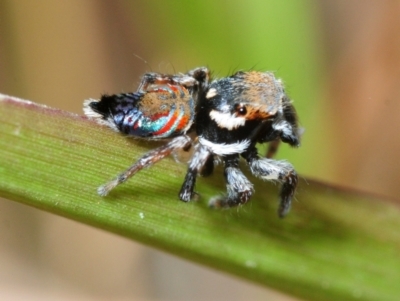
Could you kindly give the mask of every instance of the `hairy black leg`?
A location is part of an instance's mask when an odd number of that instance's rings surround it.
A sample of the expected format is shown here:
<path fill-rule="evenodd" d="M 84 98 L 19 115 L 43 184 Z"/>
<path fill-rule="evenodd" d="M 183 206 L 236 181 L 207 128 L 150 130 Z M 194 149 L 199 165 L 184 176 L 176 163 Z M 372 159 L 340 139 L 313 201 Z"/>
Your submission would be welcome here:
<path fill-rule="evenodd" d="M 285 120 L 280 120 L 275 122 L 272 126 L 275 131 L 279 132 L 280 139 L 284 142 L 296 147 L 300 145 L 299 133 L 297 128 L 293 128 L 291 124 L 287 121 Z"/>
<path fill-rule="evenodd" d="M 253 146 L 246 152 L 241 155 L 247 160 L 250 167 L 251 172 L 256 176 L 262 179 L 280 182 L 282 184 L 280 194 L 278 213 L 279 217 L 284 217 L 289 212 L 291 205 L 291 201 L 295 192 L 298 180 L 297 175 L 292 165 L 285 161 L 279 161 L 266 158 L 260 158 L 255 147 Z"/>
<path fill-rule="evenodd" d="M 201 87 L 201 89 L 205 89 L 209 82 L 210 76 L 210 71 L 205 67 L 200 67 L 189 71 L 187 74 L 197 80 Z"/>
<path fill-rule="evenodd" d="M 181 148 L 185 149 L 189 147 L 192 143 L 191 139 L 187 136 L 180 136 L 173 139 L 168 143 L 154 150 L 150 151 L 143 156 L 134 164 L 125 171 L 119 175 L 111 181 L 103 185 L 98 188 L 98 194 L 102 196 L 106 196 L 111 190 L 120 184 L 123 183 L 138 172 L 144 168 L 148 167 L 156 163 L 164 158 L 169 155 L 175 150 Z"/>
<path fill-rule="evenodd" d="M 183 183 L 180 191 L 179 196 L 180 200 L 187 202 L 193 199 L 195 196 L 194 188 L 195 186 L 197 174 L 197 169 L 193 169 L 189 167 L 188 171 L 187 172 Z"/>
<path fill-rule="evenodd" d="M 298 126 L 298 119 L 297 114 L 293 105 L 292 104 L 290 99 L 286 96 L 282 99 L 283 115 L 284 121 L 280 121 L 273 125 L 274 129 L 279 129 L 281 132 L 280 136 L 282 141 L 296 147 L 300 145 L 300 132 Z"/>
<path fill-rule="evenodd" d="M 293 129 L 296 130 L 298 127 L 298 119 L 296 111 L 290 99 L 285 95 L 282 100 L 283 114 L 285 120 L 289 122 Z"/>
<path fill-rule="evenodd" d="M 298 181 L 298 177 L 296 171 L 292 168 L 285 176 L 281 189 L 280 194 L 280 198 L 278 212 L 279 217 L 282 218 L 290 211 L 292 199 L 294 195 L 297 185 Z"/>
<path fill-rule="evenodd" d="M 180 191 L 179 196 L 181 200 L 187 202 L 194 198 L 195 195 L 194 190 L 197 174 L 202 171 L 203 167 L 208 161 L 208 160 L 211 155 L 210 151 L 205 147 L 199 145 L 189 163 L 189 167 L 185 177 L 185 179 Z"/>
<path fill-rule="evenodd" d="M 239 162 L 239 156 L 235 154 L 235 155 L 226 156 L 223 159 L 225 165 L 225 169 L 224 174 L 226 179 L 227 185 L 227 196 L 220 196 L 212 198 L 209 205 L 212 207 L 225 208 L 233 207 L 248 202 L 252 194 L 253 190 L 253 186 L 240 170 L 238 166 Z"/>

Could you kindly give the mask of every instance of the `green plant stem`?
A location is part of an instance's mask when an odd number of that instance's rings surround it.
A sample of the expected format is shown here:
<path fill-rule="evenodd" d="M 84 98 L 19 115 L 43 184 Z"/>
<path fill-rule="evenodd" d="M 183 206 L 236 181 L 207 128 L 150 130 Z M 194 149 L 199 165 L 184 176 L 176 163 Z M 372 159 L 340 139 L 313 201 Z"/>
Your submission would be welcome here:
<path fill-rule="evenodd" d="M 126 168 L 147 150 L 154 147 L 155 143 L 127 138 L 80 116 L 6 96 L 0 94 L 0 196 L 125 236 L 176 255 L 288 293 L 309 300 L 397 300 L 400 295 L 400 209 L 395 203 L 383 199 L 328 186 L 311 181 L 301 181 L 292 211 L 283 221 L 276 216 L 278 188 L 272 184 L 252 179 L 257 193 L 249 204 L 232 210 L 212 210 L 207 207 L 207 199 L 225 190 L 221 169 L 217 169 L 212 177 L 198 179 L 197 189 L 201 194 L 200 202 L 180 203 L 177 195 L 186 170 L 185 164 L 178 164 L 172 159 L 166 159 L 149 169 L 144 170 L 103 198 L 97 195 L 96 188 Z"/>

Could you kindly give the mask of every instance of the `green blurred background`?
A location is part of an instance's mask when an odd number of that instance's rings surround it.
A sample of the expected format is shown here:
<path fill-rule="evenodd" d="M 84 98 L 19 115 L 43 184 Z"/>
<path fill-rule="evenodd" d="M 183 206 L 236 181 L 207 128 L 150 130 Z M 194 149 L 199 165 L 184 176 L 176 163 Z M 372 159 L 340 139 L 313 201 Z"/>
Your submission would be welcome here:
<path fill-rule="evenodd" d="M 253 69 L 274 71 L 284 82 L 288 93 L 293 100 L 305 132 L 300 149 L 282 147 L 277 158 L 287 158 L 303 176 L 397 198 L 400 171 L 397 155 L 400 150 L 399 127 L 400 89 L 400 1 L 335 1 L 154 1 L 77 1 L 14 1 L 0 0 L 0 92 L 81 114 L 83 99 L 99 97 L 103 93 L 116 93 L 135 90 L 144 72 L 176 73 L 204 65 L 212 70 L 215 77 L 227 76 L 237 70 Z M 11 297 L 25 296 L 50 299 L 57 295 L 81 299 L 190 300 L 218 299 L 292 300 L 286 296 L 231 279 L 102 232 L 28 208 L 2 200 L 0 214 L 0 252 L 1 256 L 0 289 Z M 303 201 L 300 190 L 297 199 Z"/>

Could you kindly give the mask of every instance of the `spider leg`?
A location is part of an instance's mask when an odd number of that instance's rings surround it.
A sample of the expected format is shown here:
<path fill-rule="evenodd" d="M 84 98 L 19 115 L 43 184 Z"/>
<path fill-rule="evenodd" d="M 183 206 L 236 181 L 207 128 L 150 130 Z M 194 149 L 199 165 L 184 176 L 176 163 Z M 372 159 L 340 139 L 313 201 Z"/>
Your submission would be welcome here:
<path fill-rule="evenodd" d="M 145 73 L 142 77 L 141 81 L 137 89 L 138 92 L 146 92 L 149 86 L 152 84 L 156 81 L 157 75 L 154 73 Z"/>
<path fill-rule="evenodd" d="M 273 131 L 270 133 L 268 138 L 263 138 L 261 142 L 266 141 L 270 141 L 267 151 L 265 158 L 270 158 L 274 157 L 279 147 L 280 142 L 282 141 L 294 147 L 298 147 L 300 144 L 300 133 L 301 131 L 298 127 L 297 122 L 297 118 L 296 113 L 293 106 L 291 105 L 290 100 L 288 100 L 284 107 L 282 116 L 284 119 L 280 118 L 273 122 L 272 127 Z"/>
<path fill-rule="evenodd" d="M 185 149 L 191 148 L 192 140 L 188 136 L 184 135 L 185 136 L 179 136 L 173 139 L 168 143 L 160 147 L 148 152 L 143 156 L 135 163 L 125 171 L 120 174 L 115 178 L 109 182 L 99 187 L 97 191 L 100 196 L 106 196 L 112 189 L 128 180 L 131 177 L 144 168 L 148 167 L 156 163 L 172 153 L 175 150 L 180 148 Z"/>
<path fill-rule="evenodd" d="M 290 144 L 292 146 L 298 147 L 300 144 L 300 131 L 298 125 L 298 119 L 297 114 L 293 105 L 292 104 L 290 99 L 286 96 L 282 99 L 283 115 L 284 120 L 276 122 L 273 126 L 274 130 L 280 131 L 280 136 L 283 142 Z"/>
<path fill-rule="evenodd" d="M 298 129 L 293 127 L 288 121 L 284 120 L 280 120 L 275 123 L 272 126 L 275 131 L 279 132 L 280 139 L 284 142 L 296 147 L 300 145 L 300 140 L 299 136 Z"/>
<path fill-rule="evenodd" d="M 228 208 L 236 206 L 240 204 L 245 204 L 250 198 L 253 192 L 253 186 L 249 180 L 244 175 L 239 168 L 239 157 L 236 153 L 235 155 L 230 155 L 223 158 L 225 169 L 224 174 L 226 179 L 227 185 L 227 195 L 220 197 L 220 196 L 212 198 L 209 203 L 210 207 Z"/>
<path fill-rule="evenodd" d="M 279 217 L 284 217 L 290 210 L 292 198 L 296 189 L 298 179 L 297 174 L 292 165 L 285 161 L 279 161 L 266 158 L 260 158 L 255 147 L 254 146 L 247 151 L 248 152 L 242 154 L 248 163 L 251 171 L 254 175 L 262 179 L 276 181 L 280 182 L 282 184 L 280 194 L 278 213 Z"/>
<path fill-rule="evenodd" d="M 210 155 L 212 158 L 212 153 L 205 147 L 200 144 L 194 153 L 192 158 L 189 163 L 189 167 L 180 191 L 179 196 L 182 201 L 187 202 L 194 198 L 195 194 L 194 190 L 197 174 L 204 172 L 203 169 L 204 166 L 209 169 L 208 165 L 210 161 L 209 162 Z"/>
<path fill-rule="evenodd" d="M 189 71 L 187 74 L 197 80 L 200 85 L 200 87 L 203 91 L 205 89 L 209 82 L 210 78 L 210 71 L 205 67 L 200 67 Z"/>

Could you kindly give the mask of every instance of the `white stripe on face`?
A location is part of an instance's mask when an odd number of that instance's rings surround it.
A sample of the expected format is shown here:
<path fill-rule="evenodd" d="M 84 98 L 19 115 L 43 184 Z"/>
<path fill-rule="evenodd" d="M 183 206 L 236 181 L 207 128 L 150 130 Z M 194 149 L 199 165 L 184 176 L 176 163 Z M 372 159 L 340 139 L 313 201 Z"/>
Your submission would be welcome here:
<path fill-rule="evenodd" d="M 247 120 L 243 117 L 238 117 L 234 115 L 236 114 L 226 113 L 222 113 L 215 110 L 212 110 L 209 114 L 211 118 L 211 119 L 215 121 L 219 127 L 228 129 L 229 130 L 235 129 L 240 126 L 243 126 Z"/>

